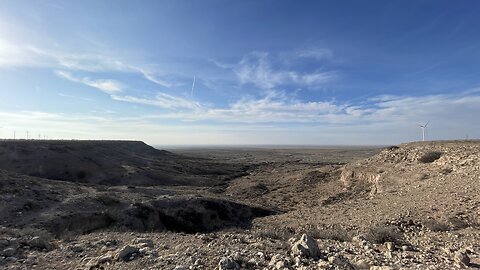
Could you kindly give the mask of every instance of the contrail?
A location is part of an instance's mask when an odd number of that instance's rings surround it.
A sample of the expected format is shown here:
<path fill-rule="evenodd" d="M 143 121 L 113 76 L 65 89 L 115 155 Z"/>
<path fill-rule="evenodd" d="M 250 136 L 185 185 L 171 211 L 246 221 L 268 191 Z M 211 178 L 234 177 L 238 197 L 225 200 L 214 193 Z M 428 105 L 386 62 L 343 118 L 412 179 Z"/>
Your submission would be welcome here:
<path fill-rule="evenodd" d="M 193 96 L 194 86 L 195 88 L 196 77 L 194 76 L 191 90 L 191 96 Z"/>

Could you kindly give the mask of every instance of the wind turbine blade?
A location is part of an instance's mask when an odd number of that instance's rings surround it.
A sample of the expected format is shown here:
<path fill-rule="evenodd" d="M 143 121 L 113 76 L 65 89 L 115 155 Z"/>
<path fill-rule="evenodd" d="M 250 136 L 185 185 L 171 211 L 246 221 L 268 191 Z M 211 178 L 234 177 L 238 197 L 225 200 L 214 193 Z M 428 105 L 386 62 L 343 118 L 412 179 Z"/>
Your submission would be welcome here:
<path fill-rule="evenodd" d="M 424 128 L 425 126 L 426 128 L 429 123 L 429 121 L 427 121 L 427 122 L 424 126 Z"/>

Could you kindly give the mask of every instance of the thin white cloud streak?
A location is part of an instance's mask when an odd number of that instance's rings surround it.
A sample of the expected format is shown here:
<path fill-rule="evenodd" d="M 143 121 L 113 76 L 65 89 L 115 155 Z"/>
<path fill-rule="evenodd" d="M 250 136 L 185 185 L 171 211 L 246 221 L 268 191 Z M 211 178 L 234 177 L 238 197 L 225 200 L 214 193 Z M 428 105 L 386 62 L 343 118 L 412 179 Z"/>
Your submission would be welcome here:
<path fill-rule="evenodd" d="M 132 103 L 148 105 L 154 106 L 166 109 L 186 109 L 194 111 L 201 109 L 203 107 L 200 103 L 187 99 L 159 92 L 154 98 L 142 98 L 130 96 L 111 95 L 111 98 L 114 100 Z"/>
<path fill-rule="evenodd" d="M 196 78 L 194 75 L 193 79 L 191 91 L 190 96 L 193 97 L 194 90 L 195 86 Z"/>
<path fill-rule="evenodd" d="M 244 56 L 241 61 L 232 68 L 233 72 L 235 73 L 241 84 L 252 84 L 260 88 L 267 89 L 272 89 L 276 87 L 289 84 L 293 84 L 301 86 L 316 87 L 331 81 L 337 78 L 337 73 L 334 71 L 329 71 L 323 72 L 319 71 L 313 72 L 299 72 L 294 70 L 274 68 L 269 59 L 269 54 L 265 52 L 254 52 Z"/>
<path fill-rule="evenodd" d="M 79 83 L 95 88 L 101 91 L 111 95 L 122 92 L 125 87 L 119 82 L 114 80 L 106 79 L 91 79 L 87 77 L 76 77 L 69 72 L 58 70 L 57 69 L 54 73 L 58 76 L 73 82 Z"/>
<path fill-rule="evenodd" d="M 307 49 L 299 50 L 295 53 L 297 57 L 306 58 L 313 58 L 317 60 L 327 60 L 333 58 L 333 53 L 331 50 L 323 48 L 319 48 L 315 49 Z"/>
<path fill-rule="evenodd" d="M 26 43 L 20 43 L 5 39 L 0 36 L 0 68 L 8 68 L 29 67 L 52 66 L 55 62 L 47 58 L 43 55 L 37 53 L 35 49 L 30 46 L 24 45 Z"/>
<path fill-rule="evenodd" d="M 94 102 L 95 100 L 88 98 L 77 96 L 67 94 L 63 93 L 58 93 L 59 96 L 67 98 L 81 100 L 85 101 Z"/>
<path fill-rule="evenodd" d="M 143 69 L 139 68 L 134 68 L 136 69 L 148 80 L 154 83 L 167 88 L 174 86 L 174 84 L 167 81 L 156 78 L 155 76 L 148 72 Z"/>

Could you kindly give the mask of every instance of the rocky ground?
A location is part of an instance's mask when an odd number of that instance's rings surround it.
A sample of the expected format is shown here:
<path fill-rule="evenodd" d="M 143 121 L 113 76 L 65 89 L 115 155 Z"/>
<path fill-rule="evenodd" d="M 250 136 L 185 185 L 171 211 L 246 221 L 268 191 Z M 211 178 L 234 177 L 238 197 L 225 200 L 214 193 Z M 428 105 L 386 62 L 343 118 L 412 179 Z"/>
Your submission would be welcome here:
<path fill-rule="evenodd" d="M 244 149 L 177 149 L 175 153 L 212 163 L 239 164 L 246 169 L 245 173 L 211 185 L 195 186 L 110 186 L 51 180 L 9 171 L 0 171 L 0 217 L 3 225 L 0 229 L 0 267 L 9 269 L 339 269 L 480 269 L 480 142 L 476 141 L 410 143 L 381 149 L 374 148 Z"/>

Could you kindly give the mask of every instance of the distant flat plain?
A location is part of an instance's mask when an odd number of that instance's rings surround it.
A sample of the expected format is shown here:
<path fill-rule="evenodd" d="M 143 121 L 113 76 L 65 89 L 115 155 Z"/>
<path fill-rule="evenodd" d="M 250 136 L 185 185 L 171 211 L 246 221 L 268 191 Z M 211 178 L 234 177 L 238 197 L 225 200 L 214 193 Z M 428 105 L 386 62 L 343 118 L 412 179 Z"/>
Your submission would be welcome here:
<path fill-rule="evenodd" d="M 252 164 L 267 162 L 290 162 L 313 163 L 332 163 L 341 164 L 369 157 L 379 152 L 384 146 L 356 146 L 314 145 L 248 145 L 244 146 L 154 146 L 155 148 L 169 151 L 177 154 L 194 157 L 212 159 L 219 161 L 226 162 Z"/>

